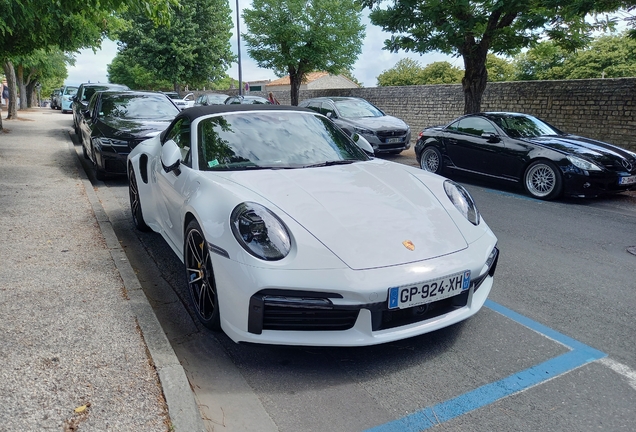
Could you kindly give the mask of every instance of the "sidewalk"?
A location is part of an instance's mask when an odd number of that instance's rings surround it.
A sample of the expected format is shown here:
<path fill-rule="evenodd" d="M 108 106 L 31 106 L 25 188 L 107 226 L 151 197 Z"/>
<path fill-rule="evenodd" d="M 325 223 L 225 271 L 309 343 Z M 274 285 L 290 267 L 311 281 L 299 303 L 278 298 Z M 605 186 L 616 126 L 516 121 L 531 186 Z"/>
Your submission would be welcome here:
<path fill-rule="evenodd" d="M 2 260 L 0 272 L 0 429 L 20 431 L 62 430 L 167 431 L 186 431 L 203 430 L 201 418 L 186 378 L 123 253 L 91 185 L 81 168 L 69 137 L 68 118 L 47 108 L 36 108 L 29 111 L 19 111 L 19 120 L 6 120 L 6 111 L 2 112 L 4 131 L 0 131 L 0 253 Z"/>

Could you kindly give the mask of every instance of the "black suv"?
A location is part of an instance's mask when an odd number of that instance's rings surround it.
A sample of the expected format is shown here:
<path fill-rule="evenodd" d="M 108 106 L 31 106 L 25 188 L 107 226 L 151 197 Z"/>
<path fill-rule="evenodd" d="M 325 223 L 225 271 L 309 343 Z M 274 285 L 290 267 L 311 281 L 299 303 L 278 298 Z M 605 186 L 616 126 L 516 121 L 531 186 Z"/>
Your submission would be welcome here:
<path fill-rule="evenodd" d="M 83 112 L 87 110 L 88 104 L 94 93 L 98 91 L 115 90 L 130 90 L 128 86 L 108 83 L 82 83 L 79 87 L 75 96 L 72 101 L 73 120 L 75 133 L 80 137 L 80 124 L 83 120 L 84 116 Z"/>
<path fill-rule="evenodd" d="M 411 131 L 409 126 L 403 121 L 395 117 L 387 115 L 381 110 L 362 98 L 350 97 L 320 97 L 304 100 L 299 106 L 312 109 L 328 117 L 346 133 L 351 136 L 355 133 L 363 136 L 371 145 L 376 153 L 389 153 L 398 154 L 402 151 L 410 148 Z"/>

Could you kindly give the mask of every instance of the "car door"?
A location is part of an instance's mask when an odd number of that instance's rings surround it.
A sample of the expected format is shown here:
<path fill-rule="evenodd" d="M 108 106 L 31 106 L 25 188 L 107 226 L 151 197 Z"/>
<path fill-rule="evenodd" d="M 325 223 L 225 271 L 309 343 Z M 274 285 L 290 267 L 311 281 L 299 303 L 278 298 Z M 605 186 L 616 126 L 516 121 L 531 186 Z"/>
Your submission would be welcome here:
<path fill-rule="evenodd" d="M 172 139 L 181 150 L 180 167 L 167 173 L 162 164 L 155 165 L 157 184 L 160 194 L 159 210 L 163 231 L 180 251 L 183 245 L 183 227 L 184 207 L 187 203 L 191 195 L 198 187 L 198 183 L 192 187 L 192 163 L 190 131 L 190 122 L 188 118 L 183 118 L 173 125 L 172 129 L 167 133 L 164 143 Z"/>
<path fill-rule="evenodd" d="M 501 153 L 504 146 L 497 129 L 494 124 L 482 117 L 471 116 L 462 118 L 448 126 L 444 133 L 444 139 L 448 156 L 456 167 L 465 170 L 489 175 L 500 176 L 502 169 Z M 484 134 L 491 134 L 493 138 L 485 137 Z"/>
<path fill-rule="evenodd" d="M 82 145 L 85 147 L 86 153 L 92 161 L 96 163 L 92 145 L 93 132 L 97 121 L 99 108 L 101 101 L 100 94 L 95 93 L 88 104 L 88 111 L 90 114 L 90 118 L 86 118 L 82 111 L 78 127 L 80 134 Z"/>

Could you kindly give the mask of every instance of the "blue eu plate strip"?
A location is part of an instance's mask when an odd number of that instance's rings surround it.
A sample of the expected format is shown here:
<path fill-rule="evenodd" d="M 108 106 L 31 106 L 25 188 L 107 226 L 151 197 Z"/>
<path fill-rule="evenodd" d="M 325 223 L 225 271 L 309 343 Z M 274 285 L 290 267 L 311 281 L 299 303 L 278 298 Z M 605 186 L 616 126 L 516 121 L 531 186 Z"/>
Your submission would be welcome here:
<path fill-rule="evenodd" d="M 419 432 L 495 402 L 499 400 L 537 385 L 589 363 L 605 357 L 605 353 L 592 348 L 494 302 L 488 300 L 485 306 L 571 349 L 568 353 L 563 354 L 493 383 L 488 384 L 454 398 L 430 407 L 425 408 L 400 419 L 369 429 L 369 432 Z"/>

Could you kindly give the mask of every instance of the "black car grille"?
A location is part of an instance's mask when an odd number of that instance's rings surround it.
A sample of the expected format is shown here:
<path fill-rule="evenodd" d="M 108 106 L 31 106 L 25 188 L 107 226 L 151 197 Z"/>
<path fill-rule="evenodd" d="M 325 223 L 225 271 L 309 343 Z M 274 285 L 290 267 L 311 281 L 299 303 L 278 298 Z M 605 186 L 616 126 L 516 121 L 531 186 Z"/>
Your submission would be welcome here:
<path fill-rule="evenodd" d="M 353 327 L 357 319 L 360 307 L 335 306 L 327 296 L 334 298 L 342 298 L 337 294 L 332 294 L 270 290 L 266 290 L 251 296 L 248 323 L 248 332 L 255 334 L 261 334 L 262 330 L 291 330 L 314 331 L 347 330 Z"/>
<path fill-rule="evenodd" d="M 407 130 L 383 130 L 385 131 L 380 131 L 376 132 L 376 135 L 380 138 L 405 137 L 407 133 Z"/>

